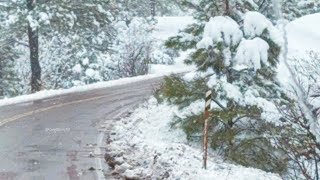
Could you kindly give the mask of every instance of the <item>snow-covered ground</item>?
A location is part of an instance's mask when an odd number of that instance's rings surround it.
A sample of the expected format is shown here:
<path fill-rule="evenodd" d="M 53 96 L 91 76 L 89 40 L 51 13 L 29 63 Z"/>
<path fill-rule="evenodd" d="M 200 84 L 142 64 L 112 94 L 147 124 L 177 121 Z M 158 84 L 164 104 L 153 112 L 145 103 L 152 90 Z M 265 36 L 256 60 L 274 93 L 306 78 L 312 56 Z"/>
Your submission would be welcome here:
<path fill-rule="evenodd" d="M 108 156 L 115 157 L 114 161 L 115 165 L 114 175 L 119 173 L 122 177 L 142 179 L 163 179 L 202 180 L 211 179 L 223 180 L 227 179 L 248 180 L 274 180 L 281 179 L 279 176 L 259 170 L 226 163 L 219 157 L 211 154 L 208 163 L 208 170 L 202 169 L 202 155 L 199 147 L 195 147 L 188 145 L 185 133 L 179 128 L 171 128 L 170 124 L 174 115 L 178 111 L 177 107 L 166 104 L 157 104 L 156 98 L 151 98 L 150 100 L 134 111 L 132 115 L 117 122 L 113 129 L 112 135 L 109 140 L 111 143 L 108 147 Z M 188 110 L 192 111 L 197 111 L 202 110 L 202 103 L 197 102 Z"/>
<path fill-rule="evenodd" d="M 263 180 L 268 179 L 276 180 L 281 178 L 277 175 L 252 168 L 248 168 L 223 162 L 222 158 L 212 154 L 210 156 L 207 170 L 202 169 L 202 154 L 200 148 L 188 144 L 185 133 L 178 127 L 172 128 L 170 125 L 175 114 L 179 113 L 179 116 L 185 116 L 178 111 L 177 107 L 169 104 L 157 104 L 156 98 L 152 98 L 139 108 L 134 111 L 132 115 L 117 122 L 114 127 L 108 140 L 106 159 L 111 166 L 115 166 L 112 174 L 119 176 L 120 178 L 137 179 L 172 179 L 195 180 L 216 179 Z M 186 19 L 174 17 L 158 20 L 158 28 L 155 33 L 155 38 L 159 38 L 160 41 L 164 40 L 178 32 L 177 25 L 181 22 L 185 23 L 192 22 L 191 18 Z M 204 103 L 196 101 L 183 112 L 191 112 L 195 113 L 203 110 Z M 157 70 L 164 72 L 170 69 L 169 66 L 155 65 L 153 71 L 157 73 Z M 187 54 L 183 54 L 176 62 L 176 65 L 170 67 L 184 67 L 182 62 Z"/>
<path fill-rule="evenodd" d="M 154 64 L 151 65 L 149 73 L 152 74 L 169 74 L 175 72 L 173 73 L 185 72 L 195 70 L 195 66 L 186 66 L 188 65 L 184 64 L 184 61 L 190 52 L 191 51 L 187 51 L 185 52 L 181 52 L 179 58 L 178 56 L 175 60 L 175 64 L 173 65 Z"/>

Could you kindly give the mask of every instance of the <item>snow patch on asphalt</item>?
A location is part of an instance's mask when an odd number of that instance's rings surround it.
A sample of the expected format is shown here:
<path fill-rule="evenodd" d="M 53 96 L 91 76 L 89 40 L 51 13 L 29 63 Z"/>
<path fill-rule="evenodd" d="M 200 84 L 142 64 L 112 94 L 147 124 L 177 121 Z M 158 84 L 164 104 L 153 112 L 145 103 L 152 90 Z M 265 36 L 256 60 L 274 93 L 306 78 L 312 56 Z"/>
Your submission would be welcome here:
<path fill-rule="evenodd" d="M 207 170 L 202 169 L 202 154 L 199 147 L 194 147 L 188 144 L 185 133 L 178 127 L 171 127 L 171 123 L 174 116 L 179 111 L 176 106 L 165 104 L 158 104 L 155 98 L 152 98 L 135 110 L 131 116 L 123 119 L 116 123 L 108 140 L 107 153 L 106 155 L 108 163 L 114 165 L 113 175 L 117 175 L 121 178 L 154 179 L 182 179 L 186 180 L 197 179 L 201 180 L 210 179 L 223 179 L 254 180 L 274 180 L 281 179 L 278 175 L 251 168 L 247 168 L 240 166 L 230 164 L 223 162 L 221 158 L 212 154 L 210 156 Z M 198 112 L 200 103 L 196 102 L 192 104 Z"/>

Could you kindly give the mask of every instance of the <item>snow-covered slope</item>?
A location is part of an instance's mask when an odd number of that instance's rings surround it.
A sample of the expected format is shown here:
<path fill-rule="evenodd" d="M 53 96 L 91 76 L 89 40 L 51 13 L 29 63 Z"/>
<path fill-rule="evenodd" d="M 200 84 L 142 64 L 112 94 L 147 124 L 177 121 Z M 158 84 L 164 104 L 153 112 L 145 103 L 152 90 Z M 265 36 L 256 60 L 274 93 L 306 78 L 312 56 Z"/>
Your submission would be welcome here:
<path fill-rule="evenodd" d="M 178 108 L 174 106 L 163 104 L 158 105 L 156 99 L 152 98 L 139 108 L 135 110 L 133 114 L 129 117 L 117 122 L 111 134 L 113 134 L 109 140 L 108 156 L 113 157 L 116 165 L 113 174 L 120 174 L 121 177 L 141 179 L 195 180 L 262 180 L 280 180 L 281 178 L 277 175 L 252 168 L 248 168 L 226 163 L 219 157 L 213 154 L 210 155 L 207 170 L 202 169 L 202 157 L 201 148 L 188 145 L 185 133 L 179 128 L 171 128 L 170 124 Z M 203 106 L 203 102 L 196 102 L 186 111 L 189 112 L 202 110 Z"/>
<path fill-rule="evenodd" d="M 294 73 L 298 70 L 302 70 L 306 72 L 310 71 L 307 66 L 314 66 L 309 63 L 312 58 L 310 58 L 310 50 L 316 53 L 320 53 L 320 23 L 319 25 L 320 17 L 320 13 L 316 13 L 318 14 L 313 14 L 301 17 L 287 24 L 286 29 L 288 44 L 287 49 L 288 47 L 287 61 Z M 285 64 L 282 59 L 279 65 L 278 72 L 278 77 L 281 83 L 288 88 L 292 88 L 292 79 L 291 74 L 288 70 Z M 293 77 L 296 78 L 301 78 L 299 77 Z M 297 76 L 296 74 L 292 76 Z"/>
<path fill-rule="evenodd" d="M 288 39 L 289 56 L 297 55 L 297 53 L 305 53 L 305 51 L 309 51 L 311 50 L 320 52 L 320 13 L 316 13 L 318 14 L 315 14 L 304 16 L 300 18 L 289 23 L 286 27 Z"/>
<path fill-rule="evenodd" d="M 308 100 L 315 108 L 320 106 L 320 98 L 312 98 L 311 96 L 319 93 L 320 83 L 320 23 L 320 13 L 316 13 L 302 17 L 289 23 L 286 27 L 287 34 L 288 40 L 288 63 L 290 66 L 294 77 L 300 85 L 305 92 L 305 96 L 308 96 Z"/>
<path fill-rule="evenodd" d="M 166 40 L 170 37 L 174 36 L 180 31 L 178 30 L 183 30 L 186 26 L 194 22 L 194 20 L 192 16 L 183 16 L 179 17 L 157 17 L 156 20 L 157 20 L 157 24 L 155 28 L 154 37 L 159 39 Z"/>
<path fill-rule="evenodd" d="M 194 21 L 193 17 L 189 16 L 182 16 L 180 17 L 158 17 L 156 18 L 157 24 L 156 24 L 154 29 L 153 36 L 154 40 L 158 43 L 163 44 L 169 38 L 179 34 L 177 33 L 187 27 L 187 25 L 192 24 Z M 196 69 L 192 66 L 188 66 L 184 64 L 184 60 L 185 60 L 189 53 L 189 51 L 185 52 L 181 52 L 179 57 L 175 59 L 175 64 L 173 65 L 153 64 L 151 65 L 150 74 L 156 74 L 168 72 L 174 72 L 183 70 L 186 71 L 190 71 L 194 69 Z"/>

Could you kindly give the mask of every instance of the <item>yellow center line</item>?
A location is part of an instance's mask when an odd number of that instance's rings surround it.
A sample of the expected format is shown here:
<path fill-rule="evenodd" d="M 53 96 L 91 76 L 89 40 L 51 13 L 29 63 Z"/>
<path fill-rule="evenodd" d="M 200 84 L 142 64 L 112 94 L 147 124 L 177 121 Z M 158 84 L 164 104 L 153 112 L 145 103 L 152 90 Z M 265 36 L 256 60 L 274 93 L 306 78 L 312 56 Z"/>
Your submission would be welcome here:
<path fill-rule="evenodd" d="M 96 100 L 101 99 L 107 96 L 111 96 L 109 95 L 102 95 L 104 96 L 99 96 L 86 99 L 79 100 L 65 103 L 53 105 L 45 108 L 42 108 L 34 110 L 28 112 L 13 116 L 13 117 L 0 120 L 0 127 L 10 122 L 12 122 L 20 119 L 23 118 L 39 113 L 47 111 L 53 109 L 69 105 L 77 104 L 79 103 L 92 101 Z"/>

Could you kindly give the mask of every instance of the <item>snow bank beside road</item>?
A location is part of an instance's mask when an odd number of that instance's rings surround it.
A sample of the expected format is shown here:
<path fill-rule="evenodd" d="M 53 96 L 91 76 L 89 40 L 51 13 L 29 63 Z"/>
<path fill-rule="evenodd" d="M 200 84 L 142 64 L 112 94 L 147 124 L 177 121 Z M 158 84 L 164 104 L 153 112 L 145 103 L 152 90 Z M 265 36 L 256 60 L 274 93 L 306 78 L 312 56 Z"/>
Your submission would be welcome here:
<path fill-rule="evenodd" d="M 172 73 L 180 73 L 189 71 L 189 69 L 179 68 L 181 69 L 178 69 L 172 68 L 164 72 L 156 71 L 155 74 L 152 74 L 140 76 L 128 78 L 124 78 L 105 82 L 101 82 L 88 85 L 80 86 L 73 87 L 69 89 L 48 90 L 44 90 L 33 94 L 19 96 L 17 97 L 5 99 L 0 100 L 0 107 L 3 106 L 22 103 L 35 101 L 47 98 L 73 93 L 88 91 L 98 89 L 127 84 L 131 83 L 150 79 L 160 77 L 167 75 L 169 75 Z"/>
<path fill-rule="evenodd" d="M 151 98 L 150 100 L 139 108 L 135 110 L 133 114 L 129 117 L 117 122 L 113 129 L 112 135 L 109 140 L 110 144 L 106 147 L 109 147 L 107 155 L 116 165 L 113 174 L 117 174 L 121 177 L 144 179 L 165 179 L 202 180 L 211 179 L 264 180 L 276 180 L 281 179 L 279 176 L 259 170 L 225 163 L 217 156 L 211 155 L 208 164 L 208 170 L 202 169 L 202 156 L 199 148 L 193 148 L 187 144 L 186 135 L 180 128 L 174 129 L 170 127 L 170 123 L 175 113 L 178 109 L 174 106 L 163 104 L 158 105 L 155 99 Z M 202 103 L 195 103 L 193 110 L 202 107 Z"/>

